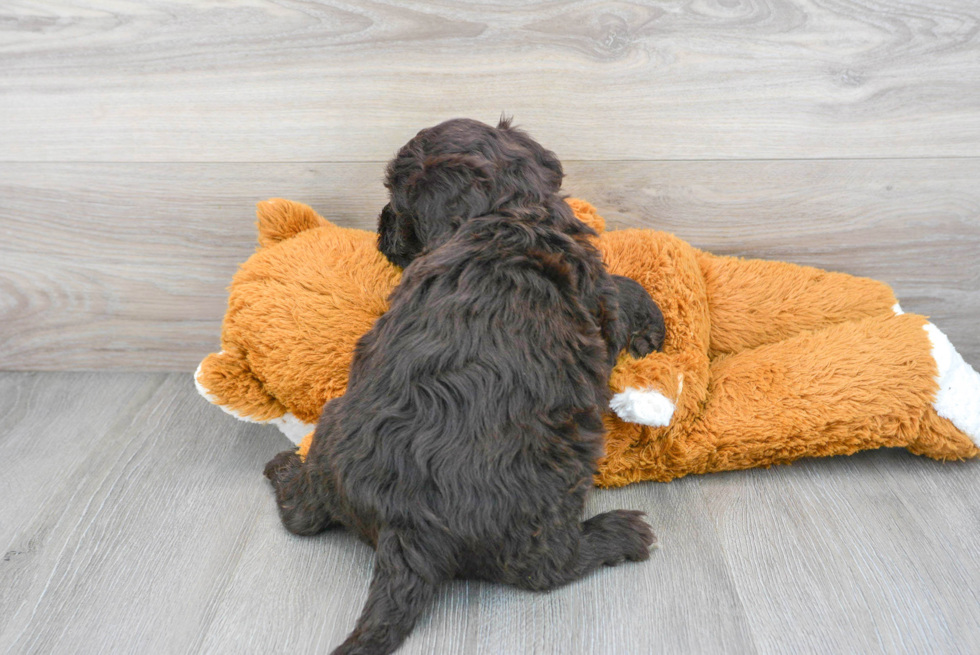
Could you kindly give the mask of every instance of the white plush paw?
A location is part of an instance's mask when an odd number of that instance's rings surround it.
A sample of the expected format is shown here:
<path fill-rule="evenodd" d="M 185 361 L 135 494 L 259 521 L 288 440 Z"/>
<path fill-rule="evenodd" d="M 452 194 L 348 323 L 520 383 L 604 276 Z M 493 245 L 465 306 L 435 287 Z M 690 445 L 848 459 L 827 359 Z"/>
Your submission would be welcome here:
<path fill-rule="evenodd" d="M 233 409 L 220 404 L 217 397 L 211 394 L 207 388 L 201 383 L 199 378 L 203 362 L 197 368 L 194 374 L 195 387 L 200 395 L 226 413 L 244 421 L 255 423 L 275 425 L 290 441 L 297 445 L 307 434 L 315 429 L 315 424 L 306 423 L 294 415 L 290 411 L 281 416 L 262 421 L 256 420 L 244 415 Z"/>
<path fill-rule="evenodd" d="M 949 420 L 976 443 L 980 446 L 980 375 L 962 357 L 955 349 L 946 335 L 934 325 L 929 323 L 924 326 L 932 343 L 932 355 L 936 362 L 939 372 L 937 379 L 939 390 L 933 405 L 939 415 Z"/>
<path fill-rule="evenodd" d="M 610 402 L 610 407 L 622 420 L 654 427 L 663 427 L 669 425 L 675 409 L 675 404 L 658 391 L 652 390 L 643 390 L 632 388 L 627 388 L 622 392 L 614 395 Z"/>

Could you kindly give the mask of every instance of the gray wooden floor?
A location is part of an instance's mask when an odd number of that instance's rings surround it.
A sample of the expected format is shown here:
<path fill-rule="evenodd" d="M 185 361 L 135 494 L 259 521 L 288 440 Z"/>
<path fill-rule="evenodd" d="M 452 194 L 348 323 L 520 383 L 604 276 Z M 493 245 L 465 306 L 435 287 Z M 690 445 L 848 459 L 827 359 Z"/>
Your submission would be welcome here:
<path fill-rule="evenodd" d="M 300 539 L 283 531 L 260 467 L 287 443 L 274 429 L 239 423 L 198 398 L 186 373 L 0 373 L 0 653 L 321 653 L 344 638 L 365 599 L 372 565 L 372 551 L 341 531 Z M 980 648 L 980 463 L 940 464 L 897 451 L 879 451 L 846 458 L 805 461 L 789 467 L 699 477 L 594 492 L 586 514 L 622 507 L 645 510 L 663 545 L 648 562 L 603 570 L 554 593 L 535 594 L 490 584 L 463 582 L 446 585 L 403 649 L 405 654 L 459 653 L 975 653 Z"/>

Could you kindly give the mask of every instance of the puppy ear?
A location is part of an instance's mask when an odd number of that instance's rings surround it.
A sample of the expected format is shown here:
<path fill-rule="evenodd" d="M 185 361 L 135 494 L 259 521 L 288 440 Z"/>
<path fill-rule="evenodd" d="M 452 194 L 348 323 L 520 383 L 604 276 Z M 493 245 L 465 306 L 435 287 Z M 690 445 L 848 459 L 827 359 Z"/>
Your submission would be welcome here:
<path fill-rule="evenodd" d="M 391 259 L 391 254 L 397 252 L 400 246 L 397 230 L 397 217 L 392 209 L 390 202 L 384 206 L 379 215 L 378 222 L 378 248 L 387 258 Z"/>
<path fill-rule="evenodd" d="M 564 175 L 562 164 L 554 152 L 539 146 L 534 151 L 536 159 L 540 165 L 551 173 L 551 177 L 549 181 L 556 192 L 560 189 Z"/>
<path fill-rule="evenodd" d="M 391 263 L 402 268 L 406 267 L 422 249 L 415 232 L 412 220 L 407 217 L 399 217 L 388 203 L 382 210 L 379 216 L 378 231 L 378 249 Z"/>
<path fill-rule="evenodd" d="M 491 199 L 496 197 L 497 171 L 493 162 L 479 154 L 450 153 L 426 158 L 418 171 L 409 178 L 405 190 L 415 213 L 425 219 L 418 222 L 424 233 L 417 234 L 418 241 L 430 248 L 436 247 L 457 228 L 463 219 L 488 214 L 491 209 Z"/>
<path fill-rule="evenodd" d="M 562 164 L 554 152 L 543 147 L 524 131 L 512 125 L 513 117 L 506 117 L 503 113 L 496 129 L 505 131 L 510 138 L 521 147 L 528 151 L 536 163 L 545 170 L 545 182 L 555 193 L 560 189 L 564 174 Z"/>

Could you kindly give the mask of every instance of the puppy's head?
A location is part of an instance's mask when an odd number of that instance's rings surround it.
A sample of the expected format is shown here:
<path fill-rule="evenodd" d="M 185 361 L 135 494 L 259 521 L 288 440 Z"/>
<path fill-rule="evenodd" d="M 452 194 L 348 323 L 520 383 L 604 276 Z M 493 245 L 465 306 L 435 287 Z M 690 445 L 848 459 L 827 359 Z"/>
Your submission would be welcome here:
<path fill-rule="evenodd" d="M 561 164 L 554 153 L 544 148 L 521 130 L 511 127 L 509 120 L 502 119 L 496 128 L 471 119 L 454 119 L 421 131 L 401 149 L 387 167 L 385 183 L 391 198 L 379 217 L 379 249 L 394 264 L 405 267 L 423 251 L 434 249 L 449 238 L 463 222 L 471 218 L 497 212 L 513 204 L 541 204 L 560 190 L 563 173 Z"/>

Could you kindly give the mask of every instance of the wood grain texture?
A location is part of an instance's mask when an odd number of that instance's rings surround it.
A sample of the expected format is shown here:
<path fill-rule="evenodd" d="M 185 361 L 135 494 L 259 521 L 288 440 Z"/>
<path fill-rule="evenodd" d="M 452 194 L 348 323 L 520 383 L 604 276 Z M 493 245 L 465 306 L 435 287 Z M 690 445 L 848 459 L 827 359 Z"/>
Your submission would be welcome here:
<path fill-rule="evenodd" d="M 591 515 L 617 508 L 644 510 L 661 544 L 646 563 L 601 570 L 577 582 L 547 594 L 527 594 L 515 589 L 487 585 L 481 589 L 476 653 L 638 653 L 756 653 L 747 613 L 752 609 L 743 606 L 724 560 L 723 552 L 694 478 L 667 485 L 647 484 L 612 490 L 597 490 L 590 496 L 585 515 Z"/>
<path fill-rule="evenodd" d="M 122 374 L 109 377 L 92 374 L 52 374 L 24 373 L 0 375 L 0 522 L 0 650 L 16 613 L 25 611 L 23 591 L 44 581 L 46 573 L 42 563 L 49 550 L 49 534 L 59 522 L 73 519 L 64 515 L 67 500 L 76 494 L 76 487 L 86 474 L 83 464 L 107 433 L 117 433 L 129 426 L 136 413 L 163 381 L 161 375 Z"/>
<path fill-rule="evenodd" d="M 193 370 L 202 357 L 217 348 L 228 285 L 237 266 L 255 250 L 254 202 L 275 195 L 306 202 L 340 225 L 372 229 L 384 197 L 382 163 L 318 164 L 0 164 L 0 368 L 9 369 Z M 671 231 L 695 245 L 717 253 L 791 261 L 880 279 L 893 285 L 906 310 L 930 315 L 974 367 L 980 365 L 980 159 L 952 160 L 908 160 L 717 162 L 568 162 L 567 192 L 592 200 L 613 228 L 636 226 Z"/>
<path fill-rule="evenodd" d="M 807 460 L 793 466 L 699 478 L 742 601 L 746 607 L 759 653 L 814 652 L 842 654 L 860 652 L 912 653 L 916 652 L 975 653 L 980 646 L 980 599 L 976 590 L 980 576 L 977 511 L 980 499 L 976 484 L 977 462 L 936 464 L 901 451 L 877 451 L 846 458 Z"/>
<path fill-rule="evenodd" d="M 567 160 L 912 157 L 980 155 L 980 7 L 972 0 L 669 0 L 662 2 L 476 2 L 400 0 L 258 0 L 233 6 L 215 2 L 186 3 L 91 0 L 78 3 L 41 3 L 13 0 L 0 9 L 0 126 L 1 161 L 177 161 L 190 162 L 381 161 L 421 127 L 461 114 L 490 122 L 504 109 Z"/>
<path fill-rule="evenodd" d="M 366 596 L 374 558 L 370 549 L 340 530 L 305 539 L 287 534 L 280 524 L 261 465 L 288 442 L 274 429 L 237 422 L 197 397 L 187 374 L 49 373 L 0 373 L 0 544 L 0 654 L 149 652 L 218 654 L 321 653 L 338 644 L 352 625 Z M 555 592 L 536 594 L 496 585 L 459 581 L 443 587 L 400 653 L 518 653 L 614 655 L 652 653 L 975 653 L 980 646 L 980 497 L 977 462 L 943 464 L 896 451 L 876 451 L 779 467 L 594 491 L 585 515 L 620 507 L 645 510 L 662 544 L 648 562 L 601 570 Z"/>
<path fill-rule="evenodd" d="M 22 426 L 4 435 L 4 443 L 22 448 L 32 444 L 35 430 L 52 429 L 52 448 L 71 447 L 65 422 L 89 424 L 116 401 L 124 383 L 141 390 L 137 411 L 122 412 L 113 427 L 98 432 L 58 486 L 37 498 L 28 489 L 14 488 L 3 504 L 33 510 L 29 523 L 12 535 L 10 550 L 25 553 L 0 566 L 0 584 L 5 596 L 0 643 L 0 653 L 196 652 L 213 613 L 210 603 L 227 582 L 254 527 L 260 506 L 269 504 L 268 490 L 262 485 L 260 466 L 278 447 L 263 429 L 220 416 L 197 396 L 188 375 L 101 377 L 59 374 L 49 378 L 57 396 L 64 379 L 90 387 L 90 403 L 81 408 L 65 404 L 46 407 L 49 421 L 34 421 L 34 432 Z M 43 451 L 34 453 L 38 472 L 43 473 L 47 466 Z M 26 400 L 31 407 L 43 401 L 50 391 Z M 2 459 L 3 475 L 9 474 L 10 460 Z"/>
<path fill-rule="evenodd" d="M 280 525 L 268 486 L 259 473 L 264 462 L 287 443 L 275 430 L 239 423 L 197 398 L 187 375 L 113 374 L 7 374 L 0 375 L 0 388 L 26 386 L 14 407 L 27 406 L 29 416 L 0 433 L 0 443 L 8 448 L 29 445 L 40 407 L 82 382 L 90 395 L 55 413 L 51 438 L 65 440 L 68 426 L 106 415 L 123 387 L 145 388 L 137 404 L 113 425 L 94 432 L 62 487 L 39 502 L 30 488 L 10 487 L 4 503 L 31 518 L 6 528 L 17 557 L 0 564 L 0 582 L 5 602 L 0 607 L 0 653 L 162 652 L 175 653 L 319 653 L 340 642 L 352 626 L 366 596 L 372 565 L 371 550 L 341 530 L 310 539 L 291 536 Z M 445 586 L 400 653 L 534 653 L 754 652 L 745 617 L 695 480 L 672 485 L 640 486 L 592 495 L 586 515 L 618 507 L 646 510 L 666 545 L 647 562 L 603 570 L 551 594 L 535 594 L 494 585 L 460 582 Z M 0 459 L 0 477 L 27 463 Z M 690 629 L 711 624 L 711 631 Z"/>

